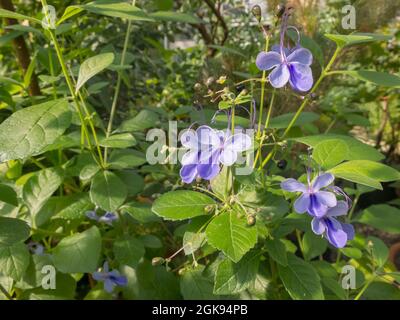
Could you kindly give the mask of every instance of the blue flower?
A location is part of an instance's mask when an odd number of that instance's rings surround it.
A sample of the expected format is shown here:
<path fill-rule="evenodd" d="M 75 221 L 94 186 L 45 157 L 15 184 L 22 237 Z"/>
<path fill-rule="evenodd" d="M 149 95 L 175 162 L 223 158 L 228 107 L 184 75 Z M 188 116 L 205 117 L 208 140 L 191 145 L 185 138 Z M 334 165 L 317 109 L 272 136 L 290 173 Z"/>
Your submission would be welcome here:
<path fill-rule="evenodd" d="M 273 46 L 271 51 L 267 52 L 264 51 L 259 53 L 256 59 L 256 64 L 259 69 L 264 71 L 273 69 L 268 77 L 272 87 L 279 88 L 285 86 L 288 81 L 292 88 L 298 91 L 304 92 L 310 90 L 313 84 L 313 78 L 312 71 L 310 67 L 312 63 L 313 59 L 311 52 L 307 49 L 303 48 L 298 44 L 292 49 L 284 47 L 284 42 L 285 34 L 288 28 L 287 24 L 288 14 L 283 19 L 281 28 L 280 41 L 280 46 Z M 296 28 L 290 27 L 296 30 Z"/>
<path fill-rule="evenodd" d="M 281 189 L 291 192 L 300 192 L 303 194 L 294 202 L 294 208 L 297 213 L 302 213 L 307 212 L 314 217 L 323 217 L 326 213 L 328 209 L 337 205 L 336 197 L 334 193 L 320 190 L 330 185 L 334 180 L 334 176 L 329 173 L 320 174 L 312 183 L 308 176 L 308 186 L 292 178 L 287 179 L 281 183 Z"/>
<path fill-rule="evenodd" d="M 336 206 L 328 209 L 325 215 L 322 218 L 314 217 L 312 221 L 312 229 L 315 234 L 319 235 L 324 234 L 325 238 L 334 246 L 337 248 L 341 248 L 345 246 L 348 240 L 352 240 L 354 237 L 354 229 L 351 224 L 343 223 L 337 220 L 336 217 L 341 216 L 346 214 L 349 208 L 348 204 L 344 201 L 338 201 Z"/>
<path fill-rule="evenodd" d="M 89 219 L 94 220 L 98 222 L 103 223 L 110 225 L 112 225 L 112 222 L 117 219 L 117 217 L 114 213 L 110 212 L 106 212 L 103 216 L 98 216 L 95 211 L 90 211 L 86 212 L 86 215 Z"/>
<path fill-rule="evenodd" d="M 183 156 L 181 162 L 183 166 L 180 172 L 183 182 L 190 183 L 197 177 L 207 180 L 210 180 L 220 173 L 220 165 L 231 166 L 237 161 L 238 153 L 247 150 L 251 147 L 251 139 L 247 134 L 239 133 L 232 135 L 229 130 L 224 131 L 220 130 L 215 130 L 207 126 L 200 126 L 195 132 L 192 130 L 187 131 L 182 135 L 181 140 L 182 145 L 189 149 Z"/>
<path fill-rule="evenodd" d="M 113 290 L 115 286 L 126 286 L 127 284 L 127 279 L 125 276 L 121 276 L 117 270 L 115 270 L 109 271 L 109 267 L 107 262 L 105 262 L 103 266 L 103 272 L 94 272 L 92 275 L 93 279 L 97 281 L 104 282 L 104 290 L 110 294 Z"/>
<path fill-rule="evenodd" d="M 28 244 L 28 248 L 33 254 L 40 255 L 44 255 L 44 247 L 39 243 L 32 241 L 31 240 Z"/>

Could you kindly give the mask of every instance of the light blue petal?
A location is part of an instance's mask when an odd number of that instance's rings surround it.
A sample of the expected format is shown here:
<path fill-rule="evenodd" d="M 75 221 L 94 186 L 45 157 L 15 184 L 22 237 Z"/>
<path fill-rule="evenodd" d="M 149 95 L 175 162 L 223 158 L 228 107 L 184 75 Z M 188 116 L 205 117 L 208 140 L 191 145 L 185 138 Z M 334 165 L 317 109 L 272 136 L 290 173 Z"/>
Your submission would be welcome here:
<path fill-rule="evenodd" d="M 312 186 L 313 191 L 316 192 L 320 190 L 322 188 L 326 187 L 331 184 L 334 180 L 334 176 L 330 173 L 325 173 L 320 175 L 313 181 Z"/>
<path fill-rule="evenodd" d="M 295 49 L 287 58 L 288 61 L 291 62 L 296 62 L 309 66 L 312 64 L 313 58 L 312 54 L 308 49 L 304 48 L 297 48 L 299 49 Z"/>
<path fill-rule="evenodd" d="M 289 67 L 285 64 L 281 64 L 275 68 L 269 75 L 269 80 L 272 86 L 276 88 L 280 88 L 286 85 L 286 84 L 289 80 L 290 76 Z"/>
<path fill-rule="evenodd" d="M 310 204 L 310 195 L 306 193 L 304 193 L 296 200 L 294 204 L 294 208 L 297 213 L 302 213 L 306 212 Z"/>
<path fill-rule="evenodd" d="M 256 60 L 256 66 L 261 70 L 269 70 L 277 66 L 281 63 L 281 57 L 278 53 L 271 51 L 269 52 L 260 52 L 257 57 Z"/>
<path fill-rule="evenodd" d="M 307 192 L 307 187 L 302 183 L 292 178 L 288 178 L 290 179 L 287 179 L 282 182 L 281 183 L 281 188 L 286 191 L 293 192 L 303 192 L 303 193 Z"/>

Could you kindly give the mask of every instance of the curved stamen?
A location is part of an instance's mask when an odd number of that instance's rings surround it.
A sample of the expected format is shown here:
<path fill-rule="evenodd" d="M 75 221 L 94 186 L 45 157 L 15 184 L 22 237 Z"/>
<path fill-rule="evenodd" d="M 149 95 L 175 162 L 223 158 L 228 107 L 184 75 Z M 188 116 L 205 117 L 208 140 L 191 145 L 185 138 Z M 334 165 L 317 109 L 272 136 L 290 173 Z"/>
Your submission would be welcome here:
<path fill-rule="evenodd" d="M 288 25 L 287 30 L 292 29 L 296 32 L 297 36 L 296 47 L 300 44 L 300 39 L 301 39 L 300 35 L 300 31 L 295 27 L 293 26 L 289 26 Z"/>

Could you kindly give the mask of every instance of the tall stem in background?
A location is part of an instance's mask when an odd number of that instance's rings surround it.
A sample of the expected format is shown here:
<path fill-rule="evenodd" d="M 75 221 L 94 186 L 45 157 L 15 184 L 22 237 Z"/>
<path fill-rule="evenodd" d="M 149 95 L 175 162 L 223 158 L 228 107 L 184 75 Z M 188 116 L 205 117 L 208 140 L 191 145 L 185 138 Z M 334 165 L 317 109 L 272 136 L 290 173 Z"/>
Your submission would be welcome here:
<path fill-rule="evenodd" d="M 259 116 L 257 132 L 257 137 L 260 137 L 261 131 L 262 116 L 263 112 L 264 101 L 265 91 L 266 75 L 266 71 L 263 71 L 262 75 L 261 84 L 261 90 L 260 105 Z M 266 43 L 265 44 L 265 49 L 266 53 L 268 51 L 269 43 L 269 36 L 270 35 L 266 34 L 265 39 Z"/>
<path fill-rule="evenodd" d="M 107 139 L 109 137 L 112 131 L 112 128 L 116 110 L 117 106 L 118 99 L 120 91 L 122 79 L 121 72 L 121 70 L 118 74 L 116 87 L 114 95 L 111 109 L 110 114 L 110 116 L 107 128 L 106 135 Z M 131 20 L 129 20 L 127 25 L 127 29 L 125 37 L 124 45 L 121 57 L 120 66 L 123 66 L 125 63 L 126 55 L 129 43 L 130 34 L 132 25 Z M 105 146 L 104 153 L 104 161 L 107 162 L 107 154 L 108 150 Z M 135 6 L 136 0 L 132 0 L 132 6 Z"/>

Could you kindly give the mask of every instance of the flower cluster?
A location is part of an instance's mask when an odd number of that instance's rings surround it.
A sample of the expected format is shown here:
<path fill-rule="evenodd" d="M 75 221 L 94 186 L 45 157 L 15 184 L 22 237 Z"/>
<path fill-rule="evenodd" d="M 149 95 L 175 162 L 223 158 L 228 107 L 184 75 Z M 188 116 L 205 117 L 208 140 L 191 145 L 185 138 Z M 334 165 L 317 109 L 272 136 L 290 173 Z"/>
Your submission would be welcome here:
<path fill-rule="evenodd" d="M 181 142 L 184 147 L 189 149 L 183 156 L 181 161 L 182 165 L 180 175 L 184 183 L 190 183 L 198 177 L 206 180 L 210 180 L 219 174 L 221 169 L 220 165 L 231 166 L 237 161 L 238 153 L 248 150 L 251 146 L 251 138 L 247 135 L 243 133 L 238 133 L 232 134 L 230 130 L 223 131 L 214 129 L 208 126 L 202 125 L 195 131 L 190 129 L 184 132 L 181 138 Z"/>
<path fill-rule="evenodd" d="M 339 216 L 346 215 L 349 209 L 348 201 L 337 201 L 335 193 L 344 194 L 338 191 L 338 187 L 328 187 L 334 182 L 334 176 L 329 173 L 325 173 L 318 176 L 311 183 L 309 171 L 307 177 L 308 183 L 306 185 L 292 178 L 286 180 L 281 183 L 281 189 L 291 192 L 301 192 L 301 196 L 294 201 L 294 208 L 297 213 L 307 213 L 313 217 L 312 224 L 312 228 L 313 232 L 319 235 L 323 234 L 330 243 L 337 248 L 341 248 L 345 246 L 347 241 L 353 239 L 354 235 L 354 229 L 351 224 L 343 223 L 335 218 Z"/>
<path fill-rule="evenodd" d="M 289 12 L 285 12 L 282 18 L 282 21 L 280 35 L 280 46 L 274 45 L 269 52 L 260 52 L 256 59 L 256 64 L 259 69 L 265 71 L 273 69 L 268 78 L 272 86 L 276 88 L 280 88 L 284 86 L 289 82 L 290 86 L 295 90 L 303 92 L 310 90 L 313 84 L 313 76 L 310 66 L 313 60 L 313 56 L 309 50 L 301 47 L 298 40 L 296 46 L 292 48 L 284 46 L 285 35 L 289 28 L 294 29 L 299 34 L 296 28 L 288 25 Z"/>

